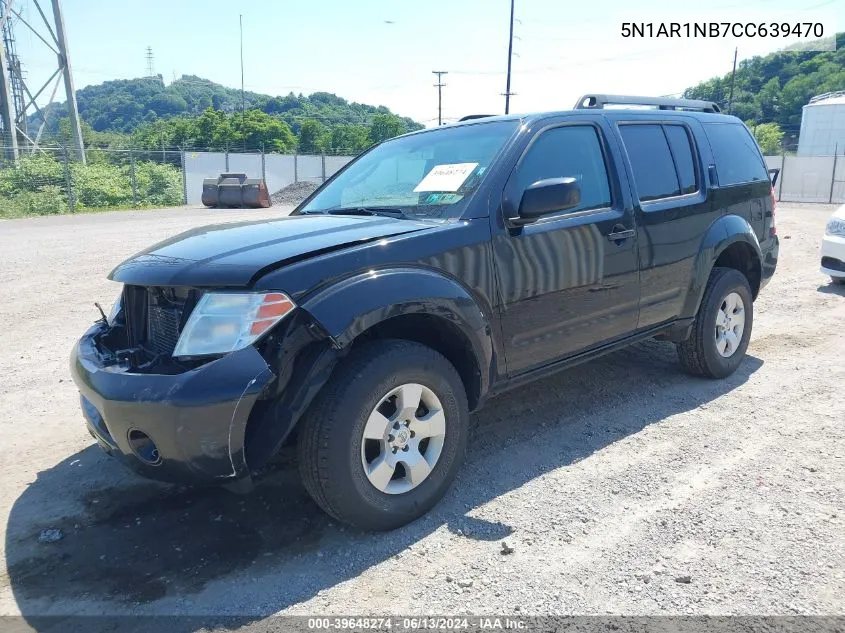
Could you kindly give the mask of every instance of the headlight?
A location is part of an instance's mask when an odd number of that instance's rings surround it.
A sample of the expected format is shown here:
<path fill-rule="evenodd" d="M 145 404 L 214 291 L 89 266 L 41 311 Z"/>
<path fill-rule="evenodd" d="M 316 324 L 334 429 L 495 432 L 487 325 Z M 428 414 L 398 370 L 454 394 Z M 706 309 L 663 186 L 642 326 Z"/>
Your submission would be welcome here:
<path fill-rule="evenodd" d="M 825 231 L 826 234 L 831 235 L 841 236 L 845 237 L 845 220 L 834 218 L 827 223 Z"/>
<path fill-rule="evenodd" d="M 296 307 L 287 295 L 279 292 L 261 293 L 235 292 L 208 292 L 201 299 L 192 312 L 181 334 L 173 353 L 174 357 L 198 356 L 229 353 L 252 344 Z"/>

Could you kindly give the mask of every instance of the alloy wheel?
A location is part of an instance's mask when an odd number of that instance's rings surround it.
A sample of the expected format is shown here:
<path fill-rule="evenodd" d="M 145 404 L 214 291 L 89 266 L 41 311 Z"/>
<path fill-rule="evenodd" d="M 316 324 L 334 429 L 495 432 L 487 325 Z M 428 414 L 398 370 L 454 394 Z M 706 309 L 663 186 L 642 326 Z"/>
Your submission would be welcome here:
<path fill-rule="evenodd" d="M 420 384 L 410 383 L 396 387 L 382 397 L 365 424 L 361 446 L 361 461 L 368 480 L 377 489 L 387 494 L 403 494 L 417 487 L 428 477 L 441 455 L 446 433 L 446 420 L 441 402 L 432 390 Z"/>
<path fill-rule="evenodd" d="M 721 356 L 727 358 L 732 356 L 740 345 L 745 327 L 745 310 L 743 300 L 737 292 L 731 292 L 724 298 L 716 315 L 715 339 L 717 350 Z"/>

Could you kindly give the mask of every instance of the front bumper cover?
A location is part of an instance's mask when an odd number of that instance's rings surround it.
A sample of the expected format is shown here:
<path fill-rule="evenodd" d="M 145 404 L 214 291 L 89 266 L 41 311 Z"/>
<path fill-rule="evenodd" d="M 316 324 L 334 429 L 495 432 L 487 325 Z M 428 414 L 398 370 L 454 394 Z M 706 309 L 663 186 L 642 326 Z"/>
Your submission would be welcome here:
<path fill-rule="evenodd" d="M 845 278 L 845 236 L 833 235 L 825 234 L 823 238 L 820 253 L 821 260 L 822 260 L 820 268 L 821 272 L 835 278 Z"/>
<path fill-rule="evenodd" d="M 186 372 L 174 375 L 131 373 L 99 352 L 96 340 L 108 332 L 107 324 L 99 323 L 87 331 L 72 351 L 70 365 L 72 377 L 82 396 L 82 408 L 89 430 L 105 450 L 146 477 L 182 484 L 224 482 L 247 477 L 249 472 L 245 457 L 245 434 L 247 421 L 256 401 L 276 377 L 259 352 L 252 345 Z M 157 460 L 144 460 L 130 441 L 130 434 L 145 434 L 155 443 Z"/>

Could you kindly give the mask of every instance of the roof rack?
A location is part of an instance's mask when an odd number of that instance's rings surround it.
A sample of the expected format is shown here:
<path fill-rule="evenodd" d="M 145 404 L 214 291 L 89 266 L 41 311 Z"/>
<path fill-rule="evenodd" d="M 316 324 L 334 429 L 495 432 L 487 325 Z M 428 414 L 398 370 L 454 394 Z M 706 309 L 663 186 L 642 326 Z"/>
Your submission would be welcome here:
<path fill-rule="evenodd" d="M 680 110 L 719 113 L 720 109 L 716 103 L 708 101 L 657 97 L 632 96 L 597 94 L 589 94 L 581 97 L 575 105 L 575 109 L 604 109 L 608 104 L 621 105 L 634 105 L 651 106 L 663 110 Z"/>
<path fill-rule="evenodd" d="M 474 114 L 470 115 L 467 115 L 461 118 L 460 118 L 458 122 L 461 122 L 476 119 L 492 117 L 498 115 L 482 114 Z"/>

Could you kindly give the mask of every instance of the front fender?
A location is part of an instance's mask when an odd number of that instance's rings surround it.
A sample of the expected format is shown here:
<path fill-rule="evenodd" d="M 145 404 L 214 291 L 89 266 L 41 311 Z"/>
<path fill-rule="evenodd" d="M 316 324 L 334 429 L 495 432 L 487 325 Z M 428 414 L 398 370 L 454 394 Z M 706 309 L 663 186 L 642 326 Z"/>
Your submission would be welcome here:
<path fill-rule="evenodd" d="M 711 224 L 703 239 L 693 268 L 692 277 L 680 318 L 686 318 L 695 317 L 697 313 L 711 272 L 717 260 L 723 251 L 734 243 L 747 243 L 757 255 L 758 261 L 762 261 L 761 248 L 757 237 L 749 223 L 742 217 L 735 215 L 726 215 L 719 218 Z"/>
<path fill-rule="evenodd" d="M 456 326 L 470 343 L 481 374 L 481 398 L 488 392 L 493 364 L 493 347 L 491 337 L 490 308 L 482 305 L 466 288 L 450 277 L 429 269 L 407 267 L 371 271 L 351 277 L 305 300 L 301 305 L 322 327 L 329 335 L 337 349 L 345 349 L 362 333 L 379 323 L 397 316 L 412 314 L 423 314 L 442 318 Z"/>

